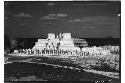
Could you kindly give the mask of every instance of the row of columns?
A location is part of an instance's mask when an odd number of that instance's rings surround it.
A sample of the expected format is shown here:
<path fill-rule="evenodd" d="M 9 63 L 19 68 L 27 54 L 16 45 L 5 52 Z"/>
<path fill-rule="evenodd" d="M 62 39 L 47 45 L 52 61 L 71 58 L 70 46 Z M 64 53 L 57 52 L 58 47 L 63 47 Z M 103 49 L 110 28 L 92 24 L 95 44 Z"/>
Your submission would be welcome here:
<path fill-rule="evenodd" d="M 19 48 L 18 53 L 22 54 L 35 55 L 62 55 L 71 56 L 75 56 L 86 55 L 89 53 L 85 52 L 81 52 L 77 50 L 60 50 L 62 49 L 56 50 L 46 50 L 48 49 L 44 50 L 46 49 L 42 50 L 38 50 L 28 49 L 20 49 Z"/>
<path fill-rule="evenodd" d="M 99 57 L 100 57 L 101 53 L 100 51 L 100 54 L 97 55 L 91 52 L 87 51 L 71 50 L 65 50 L 61 49 L 57 50 L 53 49 L 45 49 L 41 50 L 33 49 L 20 49 L 19 48 L 18 53 L 22 54 L 33 55 L 43 56 L 46 55 L 59 55 L 72 56 L 77 56 L 90 57 L 96 57 L 94 56 Z"/>

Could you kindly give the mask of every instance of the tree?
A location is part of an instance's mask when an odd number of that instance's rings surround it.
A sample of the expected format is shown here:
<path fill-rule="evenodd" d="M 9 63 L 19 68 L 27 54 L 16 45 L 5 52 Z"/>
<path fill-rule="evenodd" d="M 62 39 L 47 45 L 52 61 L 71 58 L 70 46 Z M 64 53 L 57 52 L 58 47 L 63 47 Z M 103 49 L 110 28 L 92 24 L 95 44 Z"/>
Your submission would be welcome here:
<path fill-rule="evenodd" d="M 11 51 L 12 51 L 17 48 L 17 42 L 15 38 L 10 38 L 10 47 Z"/>
<path fill-rule="evenodd" d="M 10 47 L 10 38 L 6 35 L 4 35 L 4 48 L 6 48 Z"/>
<path fill-rule="evenodd" d="M 5 54 L 10 52 L 10 38 L 6 35 L 4 35 L 4 52 Z"/>

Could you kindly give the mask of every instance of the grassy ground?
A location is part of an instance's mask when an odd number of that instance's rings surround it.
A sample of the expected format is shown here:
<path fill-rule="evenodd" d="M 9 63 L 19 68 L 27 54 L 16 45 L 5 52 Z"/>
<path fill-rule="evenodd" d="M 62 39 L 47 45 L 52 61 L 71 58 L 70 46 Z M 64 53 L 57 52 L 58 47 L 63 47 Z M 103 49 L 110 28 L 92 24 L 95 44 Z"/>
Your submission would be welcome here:
<path fill-rule="evenodd" d="M 6 64 L 5 67 L 5 78 L 7 78 L 14 77 L 10 79 L 16 78 L 17 79 L 22 79 L 22 77 L 35 76 L 38 78 L 36 79 L 42 79 L 52 81 L 92 81 L 92 80 L 96 81 L 99 80 L 97 81 L 105 80 L 103 81 L 112 80 L 114 81 L 115 80 L 117 81 L 117 79 L 115 79 L 108 77 L 101 75 L 90 73 L 83 71 L 79 71 L 67 69 L 61 68 L 54 68 L 50 66 L 40 65 L 36 64 L 22 63 L 15 63 L 11 64 Z M 5 79 L 6 81 L 8 80 L 6 79 Z"/>
<path fill-rule="evenodd" d="M 47 63 L 51 64 L 55 64 L 71 66 L 77 67 L 78 66 L 83 68 L 84 67 L 88 67 L 88 69 L 91 69 L 92 67 L 91 65 L 87 65 L 93 63 L 94 66 L 95 64 L 100 62 L 99 60 L 95 59 L 89 59 L 91 58 L 83 59 L 79 60 L 79 62 L 76 62 L 76 64 L 71 64 L 75 62 L 72 62 L 70 59 L 70 63 L 66 61 L 58 59 L 42 58 L 37 58 L 39 57 L 35 58 L 31 57 L 29 59 L 33 60 L 31 61 L 36 61 L 38 62 L 34 64 L 26 63 L 22 63 L 24 62 L 19 63 L 5 64 L 5 81 L 16 79 L 15 80 L 19 79 L 18 80 L 24 79 L 22 78 L 24 77 L 26 79 L 30 80 L 30 76 L 35 76 L 33 80 L 37 79 L 53 81 L 98 81 L 96 80 L 100 81 L 104 80 L 105 81 L 110 80 L 114 81 L 118 81 L 118 82 L 121 80 L 112 78 L 102 75 L 96 74 L 94 74 L 90 72 L 81 71 L 68 69 L 60 68 L 54 68 L 50 66 L 48 66 L 37 64 L 38 63 L 46 62 Z M 29 58 L 26 58 L 10 57 L 9 56 L 10 60 L 9 58 L 10 61 L 14 61 L 17 60 L 15 61 L 25 60 Z"/>

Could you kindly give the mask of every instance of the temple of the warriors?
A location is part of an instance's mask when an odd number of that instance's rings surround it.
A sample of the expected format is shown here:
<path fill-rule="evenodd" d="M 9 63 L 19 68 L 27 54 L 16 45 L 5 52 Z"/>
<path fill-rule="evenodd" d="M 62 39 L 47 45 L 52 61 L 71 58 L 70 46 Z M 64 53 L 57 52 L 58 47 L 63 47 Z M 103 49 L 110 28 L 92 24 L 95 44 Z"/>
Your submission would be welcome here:
<path fill-rule="evenodd" d="M 61 33 L 58 35 L 53 34 L 55 33 L 50 33 L 49 32 L 48 37 L 47 39 L 39 39 L 37 40 L 39 41 L 35 42 L 35 46 L 31 49 L 22 49 L 14 50 L 14 54 L 15 52 L 17 56 L 33 56 L 31 55 L 36 56 L 45 56 L 49 57 L 49 55 L 52 56 L 50 55 L 55 55 L 53 56 L 57 55 L 61 57 L 65 57 L 64 58 L 71 56 L 76 56 L 87 57 L 89 54 L 89 56 L 93 56 L 93 55 L 97 57 L 99 56 L 100 58 L 100 55 L 109 55 L 111 54 L 109 49 L 105 49 L 102 47 L 98 47 L 94 46 L 92 47 L 88 47 L 88 42 L 87 44 L 86 40 L 82 39 L 74 38 L 71 37 L 71 33 L 65 33 L 61 34 Z"/>
<path fill-rule="evenodd" d="M 38 39 L 38 42 L 35 42 L 35 47 L 34 45 L 33 49 L 42 49 L 40 50 L 45 49 L 81 49 L 78 47 L 79 45 L 86 46 L 89 44 L 83 39 L 73 38 L 71 37 L 71 33 L 65 33 L 61 34 L 61 33 L 58 35 L 53 34 L 55 33 L 50 33 L 49 32 L 48 37 L 47 39 Z"/>

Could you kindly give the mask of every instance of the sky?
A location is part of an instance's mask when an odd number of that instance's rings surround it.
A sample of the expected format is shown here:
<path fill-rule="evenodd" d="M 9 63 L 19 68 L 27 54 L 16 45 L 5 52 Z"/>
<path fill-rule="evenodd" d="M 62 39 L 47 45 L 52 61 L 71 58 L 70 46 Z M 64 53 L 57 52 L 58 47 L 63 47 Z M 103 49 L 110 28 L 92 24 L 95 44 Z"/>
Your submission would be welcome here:
<path fill-rule="evenodd" d="M 101 2 L 95 1 L 69 1 L 57 1 L 59 2 L 53 1 L 23 1 L 5 1 L 4 4 L 4 34 L 18 38 L 26 38 L 41 37 L 46 35 L 49 33 L 53 33 L 57 34 L 62 33 L 71 33 L 75 35 L 77 35 L 81 38 L 103 38 L 107 37 L 120 38 L 120 1 L 106 1 L 108 2 L 100 1 Z"/>

